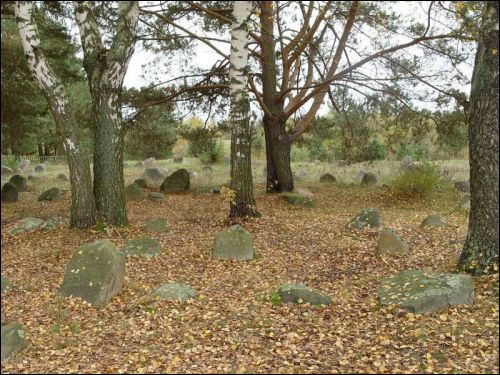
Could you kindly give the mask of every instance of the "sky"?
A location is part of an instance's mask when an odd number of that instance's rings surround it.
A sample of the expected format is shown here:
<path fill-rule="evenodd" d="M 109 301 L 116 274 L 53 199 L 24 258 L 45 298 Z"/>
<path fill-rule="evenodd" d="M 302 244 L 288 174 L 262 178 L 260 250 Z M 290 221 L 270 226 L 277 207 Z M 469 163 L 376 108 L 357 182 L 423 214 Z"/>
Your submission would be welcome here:
<path fill-rule="evenodd" d="M 170 64 L 161 58 L 146 50 L 138 43 L 130 64 L 124 83 L 125 87 L 134 87 L 138 88 L 169 79 L 181 75 L 180 69 L 185 63 L 184 57 L 173 58 Z M 219 55 L 209 47 L 199 42 L 194 49 L 194 63 L 201 68 L 208 68 L 212 66 L 214 62 L 220 59 Z M 426 22 L 425 10 L 416 2 L 405 2 L 401 1 L 396 3 L 394 9 L 406 17 L 410 14 L 422 22 Z M 470 61 L 469 64 L 463 64 L 460 68 L 469 78 L 472 74 L 472 65 Z M 224 52 L 229 53 L 229 44 L 213 42 Z M 419 107 L 426 107 L 430 109 L 435 109 L 434 105 L 424 102 L 414 102 Z M 463 85 L 455 88 L 463 91 L 469 94 L 470 90 L 469 85 Z M 323 114 L 329 109 L 325 103 L 317 114 Z M 435 61 L 429 61 L 429 64 L 433 64 L 437 67 L 443 62 Z M 416 49 L 414 50 L 409 49 L 408 54 L 417 53 Z M 372 74 L 376 74 L 369 70 L 365 67 L 365 73 Z M 230 37 L 228 32 L 225 37 L 228 41 Z M 191 26 L 188 24 L 183 24 L 183 26 Z"/>

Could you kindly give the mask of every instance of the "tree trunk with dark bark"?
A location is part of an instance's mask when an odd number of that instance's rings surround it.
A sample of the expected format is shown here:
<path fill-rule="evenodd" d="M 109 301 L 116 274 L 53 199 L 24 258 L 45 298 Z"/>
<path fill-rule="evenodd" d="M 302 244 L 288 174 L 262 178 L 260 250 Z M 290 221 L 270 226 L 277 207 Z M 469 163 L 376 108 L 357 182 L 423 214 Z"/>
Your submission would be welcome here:
<path fill-rule="evenodd" d="M 471 201 L 469 219 L 469 228 L 464 248 L 459 261 L 458 268 L 463 271 L 476 275 L 498 272 L 499 250 L 499 54 L 499 6 L 498 2 L 486 1 L 473 74 L 469 112 L 469 146 Z"/>

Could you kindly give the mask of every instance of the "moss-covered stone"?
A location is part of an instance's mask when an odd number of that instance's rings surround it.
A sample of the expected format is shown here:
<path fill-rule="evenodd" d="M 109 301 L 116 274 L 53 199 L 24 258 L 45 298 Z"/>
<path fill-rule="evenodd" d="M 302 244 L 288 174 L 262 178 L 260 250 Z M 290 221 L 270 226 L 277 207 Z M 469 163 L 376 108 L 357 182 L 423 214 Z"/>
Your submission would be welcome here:
<path fill-rule="evenodd" d="M 69 181 L 69 178 L 63 173 L 61 173 L 57 175 L 57 179 L 61 180 L 62 181 Z"/>
<path fill-rule="evenodd" d="M 28 217 L 21 220 L 17 223 L 16 227 L 13 228 L 11 232 L 13 234 L 17 234 L 27 232 L 38 228 L 42 226 L 44 222 L 44 220 L 39 218 L 32 217 Z"/>
<path fill-rule="evenodd" d="M 154 239 L 150 237 L 140 237 L 134 239 L 127 242 L 124 247 L 123 252 L 125 256 L 141 256 L 148 259 L 152 258 L 161 252 L 161 246 L 159 242 Z"/>
<path fill-rule="evenodd" d="M 283 199 L 289 204 L 291 205 L 305 207 L 314 207 L 314 201 L 312 197 L 307 195 L 294 193 L 284 193 L 286 194 L 282 194 Z"/>
<path fill-rule="evenodd" d="M 360 210 L 356 216 L 347 224 L 347 228 L 351 229 L 355 229 L 359 230 L 367 227 L 370 228 L 379 228 L 382 224 L 379 212 L 374 208 L 365 208 Z"/>
<path fill-rule="evenodd" d="M 142 189 L 137 185 L 134 183 L 132 183 L 125 188 L 125 197 L 127 201 L 136 201 L 144 199 L 144 193 Z"/>
<path fill-rule="evenodd" d="M 215 238 L 215 242 L 212 254 L 213 258 L 225 260 L 229 259 L 240 260 L 250 260 L 254 258 L 253 239 L 251 234 L 239 225 L 235 225 L 218 233 Z"/>
<path fill-rule="evenodd" d="M 328 305 L 332 303 L 331 298 L 328 296 L 316 290 L 310 288 L 302 284 L 284 284 L 279 288 L 278 293 L 280 297 L 282 303 L 297 303 L 304 302 L 309 303 L 313 305 Z"/>
<path fill-rule="evenodd" d="M 362 177 L 361 184 L 363 186 L 372 186 L 376 184 L 377 184 L 377 176 L 374 174 L 369 172 L 365 172 Z"/>
<path fill-rule="evenodd" d="M 1 362 L 8 358 L 12 354 L 24 348 L 25 344 L 25 331 L 22 325 L 18 323 L 11 323 L 13 324 L 1 325 Z"/>
<path fill-rule="evenodd" d="M 324 173 L 320 178 L 320 182 L 325 183 L 332 183 L 336 182 L 336 179 L 332 174 L 328 173 Z"/>
<path fill-rule="evenodd" d="M 146 231 L 159 232 L 168 232 L 170 229 L 166 219 L 162 218 L 155 218 L 150 220 L 145 223 L 145 229 Z"/>
<path fill-rule="evenodd" d="M 172 192 L 170 193 L 183 192 L 189 190 L 190 182 L 190 177 L 188 171 L 183 168 L 176 171 L 169 176 L 165 178 L 165 179 L 161 185 L 160 188 L 161 191 L 167 193 Z"/>
<path fill-rule="evenodd" d="M 429 227 L 437 227 L 446 226 L 447 224 L 446 220 L 444 220 L 441 216 L 436 214 L 433 214 L 428 216 L 421 222 L 420 227 L 420 228 Z"/>
<path fill-rule="evenodd" d="M 383 280 L 378 294 L 382 305 L 399 305 L 410 312 L 417 313 L 433 312 L 441 309 L 462 304 L 472 304 L 474 299 L 474 285 L 471 275 L 461 274 L 443 273 L 431 270 L 408 270 Z"/>
<path fill-rule="evenodd" d="M 108 240 L 98 240 L 92 243 L 84 245 L 78 248 L 73 255 L 67 267 L 63 282 L 59 290 L 60 295 L 79 297 L 97 307 L 103 307 L 119 292 L 123 284 L 125 272 L 125 258 L 122 252 L 118 251 L 114 245 Z"/>
<path fill-rule="evenodd" d="M 9 182 L 15 185 L 17 189 L 18 192 L 22 192 L 27 191 L 27 179 L 23 176 L 19 175 L 15 175 L 10 178 Z"/>
<path fill-rule="evenodd" d="M 3 185 L 1 192 L 1 201 L 6 202 L 17 202 L 18 200 L 18 191 L 17 186 L 9 182 L 8 182 Z"/>
<path fill-rule="evenodd" d="M 456 181 L 454 185 L 456 190 L 466 193 L 470 193 L 470 185 L 469 181 Z"/>
<path fill-rule="evenodd" d="M 10 280 L 10 279 L 3 275 L 1 275 L 1 293 L 7 292 L 11 290 L 12 290 L 13 286 L 11 281 Z"/>
<path fill-rule="evenodd" d="M 45 191 L 38 197 L 38 201 L 49 201 L 56 200 L 60 198 L 60 191 L 58 188 L 54 187 Z"/>
<path fill-rule="evenodd" d="M 148 195 L 148 199 L 152 201 L 164 201 L 166 196 L 164 195 L 166 194 L 155 192 L 150 192 Z"/>
<path fill-rule="evenodd" d="M 158 295 L 161 298 L 165 300 L 177 300 L 183 302 L 187 301 L 188 299 L 195 298 L 197 294 L 196 291 L 189 286 L 185 284 L 176 283 L 168 283 L 161 286 L 156 289 L 152 292 L 154 295 Z"/>
<path fill-rule="evenodd" d="M 134 184 L 135 184 L 141 188 L 145 188 L 149 187 L 147 185 L 147 181 L 145 179 L 141 178 L 134 180 Z"/>
<path fill-rule="evenodd" d="M 398 235 L 393 229 L 385 228 L 380 232 L 377 246 L 375 251 L 376 255 L 381 256 L 390 255 L 400 255 L 405 254 L 409 252 L 409 244 Z"/>

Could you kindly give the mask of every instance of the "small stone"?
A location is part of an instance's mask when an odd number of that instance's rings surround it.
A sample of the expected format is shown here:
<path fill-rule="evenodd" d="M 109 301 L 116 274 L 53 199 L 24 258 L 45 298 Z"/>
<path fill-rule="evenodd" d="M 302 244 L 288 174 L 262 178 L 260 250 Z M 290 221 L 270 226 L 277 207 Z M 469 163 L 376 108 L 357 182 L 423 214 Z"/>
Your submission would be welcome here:
<path fill-rule="evenodd" d="M 24 348 L 25 344 L 25 332 L 24 328 L 21 324 L 17 323 L 11 323 L 13 324 L 1 325 L 1 362 L 8 358 L 12 354 Z"/>
<path fill-rule="evenodd" d="M 320 178 L 320 182 L 325 183 L 332 183 L 336 182 L 336 179 L 332 174 L 328 173 L 324 173 Z"/>
<path fill-rule="evenodd" d="M 31 175 L 28 175 L 27 179 L 30 181 L 35 181 L 40 180 L 40 177 L 33 175 L 29 174 Z"/>
<path fill-rule="evenodd" d="M 18 200 L 18 191 L 16 185 L 13 184 L 9 182 L 8 182 L 3 185 L 1 192 L 1 201 L 4 202 L 17 202 Z"/>
<path fill-rule="evenodd" d="M 94 306 L 99 308 L 105 306 L 121 289 L 123 284 L 125 272 L 125 258 L 123 253 L 117 250 L 115 246 L 108 240 L 98 240 L 92 243 L 84 245 L 77 249 L 73 255 L 66 269 L 64 279 L 58 293 L 65 296 L 79 297 Z M 95 287 L 91 285 L 100 286 Z"/>
<path fill-rule="evenodd" d="M 363 176 L 361 181 L 361 185 L 364 186 L 372 186 L 376 184 L 377 182 L 377 178 L 375 174 L 369 172 L 365 172 Z"/>
<path fill-rule="evenodd" d="M 39 173 L 44 172 L 45 168 L 46 167 L 42 164 L 39 164 L 35 166 L 34 170 Z"/>
<path fill-rule="evenodd" d="M 166 194 L 155 192 L 150 192 L 148 195 L 148 199 L 152 201 L 164 201 L 166 196 L 164 195 Z"/>
<path fill-rule="evenodd" d="M 469 181 L 456 181 L 454 185 L 456 190 L 466 193 L 470 193 L 470 185 Z"/>
<path fill-rule="evenodd" d="M 153 157 L 149 158 L 148 158 L 143 161 L 143 166 L 146 168 L 153 168 L 155 165 L 155 158 Z"/>
<path fill-rule="evenodd" d="M 61 180 L 62 181 L 69 181 L 68 177 L 63 173 L 61 173 L 57 175 L 57 179 Z"/>
<path fill-rule="evenodd" d="M 182 163 L 183 159 L 181 156 L 176 156 L 173 158 L 173 162 L 178 163 Z"/>
<path fill-rule="evenodd" d="M 141 188 L 145 188 L 149 187 L 147 185 L 147 181 L 145 179 L 141 178 L 134 180 L 134 184 L 135 184 Z"/>
<path fill-rule="evenodd" d="M 39 218 L 33 217 L 28 217 L 19 221 L 15 228 L 10 232 L 13 234 L 17 234 L 27 232 L 36 229 L 41 226 L 44 222 L 44 220 Z"/>
<path fill-rule="evenodd" d="M 382 224 L 379 212 L 374 208 L 364 208 L 358 212 L 356 216 L 347 224 L 347 229 L 356 229 L 360 230 L 366 227 L 371 228 L 379 228 Z"/>
<path fill-rule="evenodd" d="M 201 169 L 205 172 L 212 172 L 212 167 L 210 165 L 206 165 Z"/>
<path fill-rule="evenodd" d="M 165 178 L 165 179 L 161 185 L 160 188 L 161 191 L 167 193 L 172 192 L 170 193 L 183 192 L 189 190 L 190 182 L 190 177 L 188 171 L 183 168 L 176 171 L 169 176 Z"/>
<path fill-rule="evenodd" d="M 125 197 L 127 201 L 135 201 L 142 200 L 144 197 L 144 193 L 141 188 L 134 183 L 129 185 L 125 188 Z"/>
<path fill-rule="evenodd" d="M 157 181 L 161 181 L 164 177 L 162 173 L 156 168 L 147 168 L 145 171 L 145 176 L 152 179 L 153 180 Z"/>
<path fill-rule="evenodd" d="M 379 256 L 390 255 L 388 256 L 405 254 L 409 252 L 409 244 L 400 237 L 394 230 L 388 228 L 384 228 L 380 233 L 377 246 L 375 252 Z"/>
<path fill-rule="evenodd" d="M 410 312 L 419 314 L 421 313 L 432 312 L 462 304 L 472 304 L 474 300 L 474 285 L 471 275 L 446 273 L 430 270 L 407 270 L 383 280 L 378 292 L 381 304 L 384 305 L 399 305 Z"/>
<path fill-rule="evenodd" d="M 411 156 L 405 156 L 401 161 L 400 165 L 402 169 L 406 169 L 404 170 L 410 169 L 413 165 L 413 160 Z"/>
<path fill-rule="evenodd" d="M 49 189 L 44 192 L 38 197 L 38 201 L 49 201 L 56 200 L 60 198 L 60 191 L 58 188 L 54 187 L 54 188 Z"/>
<path fill-rule="evenodd" d="M 289 204 L 291 205 L 305 207 L 314 207 L 314 201 L 312 197 L 308 195 L 304 194 L 292 193 L 284 193 L 286 194 L 282 194 L 283 199 Z"/>
<path fill-rule="evenodd" d="M 24 172 L 29 167 L 30 163 L 29 159 L 24 161 L 18 164 L 18 169 Z"/>
<path fill-rule="evenodd" d="M 166 219 L 162 218 L 155 218 L 150 220 L 145 223 L 145 229 L 146 231 L 159 232 L 168 232 L 170 229 Z"/>
<path fill-rule="evenodd" d="M 159 242 L 154 239 L 150 237 L 138 237 L 126 243 L 123 252 L 125 256 L 141 256 L 147 259 L 153 258 L 154 257 L 161 252 L 161 246 Z"/>
<path fill-rule="evenodd" d="M 216 235 L 214 247 L 212 252 L 212 256 L 217 259 L 228 260 L 226 259 L 243 260 L 250 260 L 254 259 L 253 239 L 252 236 L 249 232 L 239 225 L 235 225 L 220 232 Z"/>
<path fill-rule="evenodd" d="M 7 292 L 11 290 L 12 290 L 13 286 L 11 281 L 10 280 L 10 279 L 3 275 L 1 275 L 1 293 Z"/>
<path fill-rule="evenodd" d="M 22 192 L 27 191 L 27 179 L 24 177 L 20 175 L 15 175 L 10 178 L 9 182 L 15 185 L 17 189 L 18 192 Z"/>
<path fill-rule="evenodd" d="M 436 214 L 433 214 L 428 216 L 421 222 L 420 227 L 420 228 L 429 227 L 437 227 L 446 226 L 447 224 L 446 220 L 444 220 L 441 216 Z"/>
<path fill-rule="evenodd" d="M 173 300 L 177 300 L 183 302 L 187 301 L 188 299 L 195 298 L 197 294 L 195 290 L 190 287 L 189 285 L 171 282 L 163 285 L 157 288 L 152 292 L 154 295 L 158 295 L 161 299 L 173 301 Z"/>
<path fill-rule="evenodd" d="M 284 284 L 279 288 L 278 293 L 280 297 L 282 303 L 297 303 L 304 302 L 309 303 L 312 305 L 330 305 L 332 302 L 330 297 L 318 291 L 308 287 L 302 284 Z"/>

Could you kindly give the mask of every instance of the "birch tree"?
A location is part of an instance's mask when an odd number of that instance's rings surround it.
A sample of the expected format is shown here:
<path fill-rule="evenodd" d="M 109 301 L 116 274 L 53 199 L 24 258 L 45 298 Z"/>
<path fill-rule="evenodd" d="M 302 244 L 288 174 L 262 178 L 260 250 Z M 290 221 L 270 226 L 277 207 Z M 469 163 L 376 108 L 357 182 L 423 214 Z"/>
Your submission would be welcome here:
<path fill-rule="evenodd" d="M 230 217 L 256 216 L 255 204 L 251 166 L 251 130 L 249 117 L 248 74 L 247 68 L 248 60 L 248 20 L 252 9 L 251 1 L 238 1 L 234 3 L 233 20 L 231 31 L 231 44 L 229 76 L 230 80 L 230 101 L 231 155 L 231 189 L 235 192 L 230 204 Z"/>
<path fill-rule="evenodd" d="M 92 99 L 95 121 L 94 144 L 94 193 L 97 209 L 103 220 L 112 225 L 123 225 L 127 223 L 127 217 L 125 205 L 123 169 L 123 138 L 124 134 L 121 110 L 121 95 L 123 82 L 135 45 L 136 31 L 139 9 L 137 1 L 118 1 L 118 16 L 115 27 L 116 33 L 109 48 L 105 46 L 98 25 L 94 10 L 93 2 L 85 1 L 73 2 L 76 20 L 78 25 L 84 54 L 84 67 L 86 71 Z"/>
<path fill-rule="evenodd" d="M 499 252 L 499 81 L 499 2 L 486 1 L 480 33 L 472 81 L 469 115 L 469 150 L 471 197 L 468 234 L 458 265 L 463 271 L 478 275 L 498 272 Z"/>
<path fill-rule="evenodd" d="M 62 82 L 49 65 L 42 49 L 37 27 L 34 16 L 34 1 L 17 1 L 15 5 L 15 14 L 18 28 L 29 69 L 39 86 L 48 102 L 58 130 L 61 135 L 63 144 L 69 164 L 72 204 L 71 203 L 70 227 L 85 228 L 95 225 L 95 209 L 91 178 L 90 167 L 87 157 L 83 152 L 83 148 L 79 138 L 79 128 L 65 88 Z"/>

